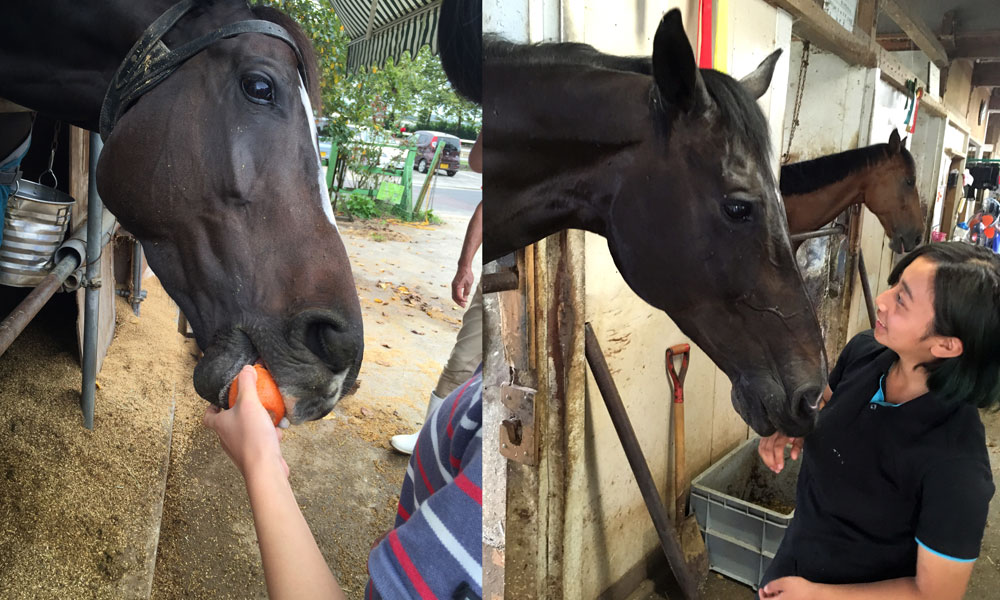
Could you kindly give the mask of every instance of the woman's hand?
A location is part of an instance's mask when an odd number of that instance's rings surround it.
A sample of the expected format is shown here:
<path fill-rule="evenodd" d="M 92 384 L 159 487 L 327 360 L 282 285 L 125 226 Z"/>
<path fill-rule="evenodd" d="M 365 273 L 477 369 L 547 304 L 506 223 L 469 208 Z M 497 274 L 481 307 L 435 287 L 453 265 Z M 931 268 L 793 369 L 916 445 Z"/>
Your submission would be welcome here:
<path fill-rule="evenodd" d="M 760 599 L 780 598 L 782 600 L 794 600 L 799 599 L 810 600 L 816 597 L 816 584 L 800 577 L 783 577 L 770 582 L 758 591 Z"/>
<path fill-rule="evenodd" d="M 266 410 L 260 403 L 256 389 L 257 374 L 253 366 L 245 366 L 238 375 L 238 393 L 236 402 L 233 408 L 225 411 L 211 404 L 206 410 L 203 421 L 205 425 L 217 433 L 224 450 L 245 477 L 259 470 L 278 468 L 287 479 L 289 471 L 280 451 L 281 430 L 274 427 Z"/>
<path fill-rule="evenodd" d="M 797 460 L 800 456 L 803 444 L 803 438 L 797 438 L 789 437 L 779 432 L 777 432 L 769 436 L 761 439 L 759 444 L 758 451 L 765 464 L 775 473 L 780 473 L 784 466 L 784 451 L 787 445 L 792 445 L 790 457 L 793 460 Z"/>

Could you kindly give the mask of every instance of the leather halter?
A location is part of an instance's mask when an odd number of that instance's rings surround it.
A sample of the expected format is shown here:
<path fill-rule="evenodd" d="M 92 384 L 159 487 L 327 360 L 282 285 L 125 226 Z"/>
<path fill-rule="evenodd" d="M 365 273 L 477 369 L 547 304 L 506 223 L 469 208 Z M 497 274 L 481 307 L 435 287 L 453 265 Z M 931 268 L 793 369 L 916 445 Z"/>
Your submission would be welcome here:
<path fill-rule="evenodd" d="M 272 22 L 263 20 L 246 20 L 223 26 L 205 35 L 171 50 L 161 41 L 162 36 L 195 6 L 195 0 L 182 0 L 165 12 L 148 27 L 126 56 L 116 73 L 106 93 L 101 109 L 99 125 L 101 138 L 105 141 L 123 114 L 143 95 L 168 77 L 187 60 L 218 40 L 229 38 L 245 33 L 263 34 L 283 41 L 291 47 L 297 56 L 299 74 L 306 80 L 302 55 L 292 36 L 282 27 Z"/>

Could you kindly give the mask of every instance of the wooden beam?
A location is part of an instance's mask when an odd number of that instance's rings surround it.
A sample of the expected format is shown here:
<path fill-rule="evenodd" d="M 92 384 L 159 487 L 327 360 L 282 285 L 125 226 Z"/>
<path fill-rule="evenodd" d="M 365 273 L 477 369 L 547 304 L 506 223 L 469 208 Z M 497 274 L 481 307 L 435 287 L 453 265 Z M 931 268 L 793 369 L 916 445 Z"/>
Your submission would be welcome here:
<path fill-rule="evenodd" d="M 943 16 L 941 28 L 938 38 L 944 48 L 950 57 L 954 58 L 956 27 L 956 9 L 948 10 Z"/>
<path fill-rule="evenodd" d="M 952 58 L 983 58 L 1000 59 L 1000 31 L 984 31 L 972 33 L 964 33 L 955 37 L 955 49 Z"/>
<path fill-rule="evenodd" d="M 829 15 L 813 0 L 764 0 L 771 5 L 788 12 L 794 19 L 793 32 L 821 49 L 837 55 L 849 64 L 876 67 L 878 58 L 877 46 L 871 37 L 861 32 L 857 33 L 847 30 Z"/>
<path fill-rule="evenodd" d="M 1000 86 L 1000 62 L 977 62 L 974 67 L 972 79 L 972 83 L 973 87 L 982 86 Z"/>
<path fill-rule="evenodd" d="M 999 89 L 994 89 L 989 99 L 988 106 L 988 111 L 1000 111 L 1000 94 L 998 94 Z"/>
<path fill-rule="evenodd" d="M 985 32 L 964 33 L 952 36 L 948 36 L 943 33 L 937 37 L 943 46 L 952 46 L 948 51 L 948 56 L 953 60 L 957 58 L 982 59 L 1000 59 L 1000 31 L 983 31 Z M 918 49 L 918 45 L 905 34 L 897 33 L 891 34 L 881 34 L 876 37 L 876 41 L 885 49 L 891 51 L 902 51 Z"/>
<path fill-rule="evenodd" d="M 880 0 L 858 0 L 856 12 L 855 24 L 856 28 L 870 37 L 874 37 L 876 32 L 877 18 L 879 11 L 879 4 Z"/>
<path fill-rule="evenodd" d="M 883 0 L 882 11 L 893 20 L 939 68 L 944 68 L 950 63 L 947 53 L 935 34 L 918 18 L 912 16 L 915 12 L 909 0 Z"/>

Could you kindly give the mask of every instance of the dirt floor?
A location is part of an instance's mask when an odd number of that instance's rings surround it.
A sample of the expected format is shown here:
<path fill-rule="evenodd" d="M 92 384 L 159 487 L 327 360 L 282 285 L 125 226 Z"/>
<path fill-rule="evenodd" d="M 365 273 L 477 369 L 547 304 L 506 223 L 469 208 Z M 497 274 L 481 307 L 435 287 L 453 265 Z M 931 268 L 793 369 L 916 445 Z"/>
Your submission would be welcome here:
<path fill-rule="evenodd" d="M 78 404 L 80 379 L 75 333 L 76 312 L 70 295 L 59 294 L 0 360 L 0 598 L 266 598 L 250 510 L 240 476 L 201 421 L 205 403 L 194 394 L 191 377 L 198 349 L 176 333 L 176 309 L 154 277 L 149 279 L 140 319 L 119 299 L 117 334 L 99 378 L 94 431 L 83 430 Z M 452 218 L 442 226 L 410 226 L 397 223 L 339 224 L 353 261 L 365 325 L 366 352 L 357 393 L 342 400 L 327 418 L 289 430 L 282 445 L 294 491 L 328 561 L 350 597 L 359 597 L 367 578 L 365 564 L 370 543 L 393 524 L 398 492 L 408 459 L 389 450 L 389 436 L 414 431 L 422 424 L 427 399 L 456 335 L 463 312 L 450 301 L 450 283 L 467 219 Z"/>

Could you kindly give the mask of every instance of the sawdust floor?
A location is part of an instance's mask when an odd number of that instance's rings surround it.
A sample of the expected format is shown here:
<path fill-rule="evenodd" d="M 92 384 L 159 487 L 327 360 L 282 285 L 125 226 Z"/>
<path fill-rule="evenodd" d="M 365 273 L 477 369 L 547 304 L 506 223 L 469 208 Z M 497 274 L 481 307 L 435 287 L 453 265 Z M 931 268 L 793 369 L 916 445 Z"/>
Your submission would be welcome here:
<path fill-rule="evenodd" d="M 81 381 L 76 338 L 76 307 L 72 294 L 58 294 L 0 359 L 0 597 L 7 599 L 33 598 L 140 598 L 148 596 L 156 529 L 153 525 L 162 496 L 171 399 L 191 370 L 187 362 L 165 343 L 171 336 L 159 330 L 170 325 L 170 319 L 151 310 L 139 328 L 130 322 L 131 313 L 119 303 L 118 314 L 123 320 L 115 346 L 105 361 L 97 392 L 94 431 L 83 429 L 79 398 Z M 0 293 L 3 315 L 26 293 L 6 287 Z M 154 291 L 147 305 L 157 304 Z"/>
<path fill-rule="evenodd" d="M 196 345 L 176 334 L 176 309 L 154 277 L 145 280 L 148 296 L 138 320 L 119 298 L 117 334 L 98 380 L 94 431 L 83 429 L 79 406 L 80 374 L 75 331 L 76 309 L 71 295 L 59 294 L 0 359 L 0 598 L 216 598 L 264 598 L 266 594 L 249 506 L 241 479 L 222 451 L 215 436 L 201 425 L 205 404 L 194 392 L 190 376 L 196 360 Z M 376 229 L 396 231 L 374 237 L 368 225 L 340 224 L 353 261 L 365 321 L 366 355 L 357 393 L 341 401 L 328 418 L 288 430 L 283 445 L 294 491 L 328 561 L 350 597 L 360 597 L 367 576 L 365 564 L 370 543 L 391 526 L 407 459 L 389 450 L 390 435 L 415 431 L 422 423 L 428 395 L 452 346 L 463 312 L 452 305 L 448 289 L 467 220 L 453 219 L 451 223 L 428 228 L 375 224 Z M 22 294 L 14 290 L 12 300 L 0 305 L 5 315 Z M 167 464 L 168 430 L 174 431 Z"/>
<path fill-rule="evenodd" d="M 974 566 L 972 575 L 965 600 L 996 600 L 1000 587 L 1000 493 L 996 493 L 992 499 L 980 555 Z M 747 600 L 759 597 L 749 587 L 711 571 L 703 588 L 702 597 L 716 600 Z M 981 412 L 982 418 L 985 427 L 994 482 L 1000 485 L 1000 413 Z M 669 597 L 661 591 L 649 591 L 643 587 L 654 587 L 647 581 L 629 600 L 663 600 Z"/>

